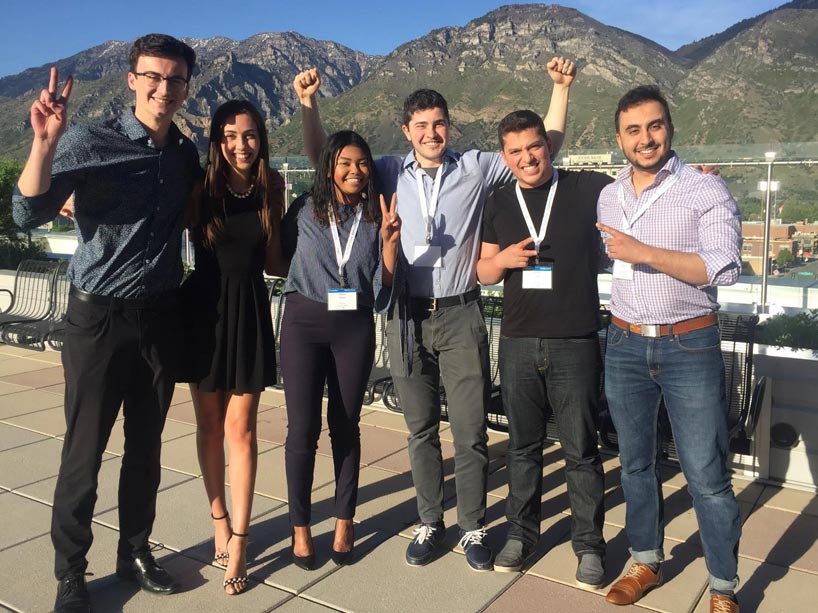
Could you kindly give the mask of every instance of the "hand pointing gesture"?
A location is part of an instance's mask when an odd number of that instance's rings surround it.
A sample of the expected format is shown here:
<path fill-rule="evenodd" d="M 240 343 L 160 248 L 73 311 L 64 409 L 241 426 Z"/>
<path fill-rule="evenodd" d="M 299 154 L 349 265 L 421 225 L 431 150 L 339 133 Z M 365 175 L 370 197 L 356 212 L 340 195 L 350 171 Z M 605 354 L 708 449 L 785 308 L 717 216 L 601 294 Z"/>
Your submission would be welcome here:
<path fill-rule="evenodd" d="M 608 258 L 622 261 L 628 263 L 644 263 L 646 260 L 647 251 L 651 248 L 629 235 L 598 222 L 596 226 L 600 231 L 608 235 L 608 237 L 605 242 Z"/>
<path fill-rule="evenodd" d="M 521 268 L 528 266 L 529 259 L 538 255 L 537 251 L 533 249 L 526 249 L 527 246 L 533 243 L 532 238 L 528 237 L 519 242 L 512 244 L 501 251 L 494 256 L 495 264 L 499 267 L 506 270 L 510 269 Z"/>
<path fill-rule="evenodd" d="M 31 106 L 30 116 L 35 138 L 47 142 L 50 146 L 54 146 L 64 131 L 67 125 L 67 104 L 73 85 L 73 76 L 68 76 L 60 95 L 57 94 L 58 82 L 58 72 L 56 67 L 52 67 L 50 73 L 50 80 L 48 88 L 42 90 L 39 97 Z"/>

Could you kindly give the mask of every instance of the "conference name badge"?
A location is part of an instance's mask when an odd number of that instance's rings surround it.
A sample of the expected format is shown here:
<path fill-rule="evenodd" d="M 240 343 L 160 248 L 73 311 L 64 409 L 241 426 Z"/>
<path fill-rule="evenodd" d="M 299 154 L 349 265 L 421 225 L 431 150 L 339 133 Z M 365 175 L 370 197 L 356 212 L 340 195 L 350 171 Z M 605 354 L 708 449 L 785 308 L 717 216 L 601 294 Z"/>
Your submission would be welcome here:
<path fill-rule="evenodd" d="M 416 244 L 414 247 L 414 257 L 413 266 L 440 268 L 442 265 L 442 254 L 440 246 L 436 246 L 424 244 Z"/>
<path fill-rule="evenodd" d="M 353 288 L 333 288 L 328 290 L 328 298 L 327 302 L 329 311 L 352 311 L 357 310 L 357 290 Z"/>
<path fill-rule="evenodd" d="M 613 269 L 613 278 L 624 280 L 633 280 L 634 273 L 633 264 L 618 260 L 614 260 Z"/>
<path fill-rule="evenodd" d="M 522 284 L 522 289 L 531 289 L 548 290 L 553 289 L 553 265 L 538 265 L 533 267 L 528 267 L 523 269 Z"/>

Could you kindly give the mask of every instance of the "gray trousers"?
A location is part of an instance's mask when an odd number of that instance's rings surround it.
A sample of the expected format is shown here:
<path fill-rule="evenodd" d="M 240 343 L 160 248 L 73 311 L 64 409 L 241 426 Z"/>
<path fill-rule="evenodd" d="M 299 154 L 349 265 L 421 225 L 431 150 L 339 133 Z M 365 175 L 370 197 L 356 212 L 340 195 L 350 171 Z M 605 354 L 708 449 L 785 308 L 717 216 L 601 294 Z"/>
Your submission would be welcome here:
<path fill-rule="evenodd" d="M 488 340 L 480 300 L 466 304 L 445 307 L 433 312 L 415 310 L 409 323 L 414 329 L 412 371 L 406 375 L 406 366 L 401 362 L 400 322 L 395 308 L 386 325 L 392 377 L 409 432 L 409 454 L 421 523 L 431 523 L 443 521 L 443 464 L 439 434 L 441 412 L 439 392 L 441 381 L 446 391 L 449 420 L 454 440 L 458 522 L 461 529 L 468 531 L 483 527 L 485 521 L 488 463 L 487 437 L 485 416 L 489 401 L 490 376 Z"/>

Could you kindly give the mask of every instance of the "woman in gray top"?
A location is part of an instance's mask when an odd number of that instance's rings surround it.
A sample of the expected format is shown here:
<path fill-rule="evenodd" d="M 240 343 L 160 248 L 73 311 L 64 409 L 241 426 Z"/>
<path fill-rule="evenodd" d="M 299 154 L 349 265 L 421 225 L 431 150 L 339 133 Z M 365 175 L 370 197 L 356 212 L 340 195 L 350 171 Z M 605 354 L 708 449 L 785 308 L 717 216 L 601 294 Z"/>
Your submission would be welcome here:
<path fill-rule="evenodd" d="M 321 427 L 322 392 L 326 383 L 328 395 L 327 419 L 330 433 L 336 481 L 335 506 L 337 519 L 331 557 L 337 564 L 345 563 L 352 551 L 354 539 L 353 522 L 357 495 L 360 454 L 359 418 L 366 384 L 373 364 L 375 344 L 373 308 L 390 299 L 400 228 L 394 198 L 388 210 L 379 192 L 371 151 L 363 138 L 350 130 L 331 134 L 319 160 L 312 190 L 291 204 L 282 225 L 282 248 L 285 259 L 292 259 L 285 291 L 287 298 L 281 333 L 282 372 L 288 416 L 288 431 L 285 454 L 290 520 L 293 527 L 292 552 L 295 565 L 312 570 L 315 561 L 311 533 L 311 494 L 316 450 Z"/>

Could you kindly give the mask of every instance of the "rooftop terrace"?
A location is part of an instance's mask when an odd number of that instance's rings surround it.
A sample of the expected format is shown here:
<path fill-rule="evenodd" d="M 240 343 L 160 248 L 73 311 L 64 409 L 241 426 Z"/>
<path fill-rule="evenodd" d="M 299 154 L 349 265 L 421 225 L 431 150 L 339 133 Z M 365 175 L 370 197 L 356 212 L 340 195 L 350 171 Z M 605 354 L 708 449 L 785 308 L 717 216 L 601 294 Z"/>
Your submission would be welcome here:
<path fill-rule="evenodd" d="M 442 435 L 446 466 L 446 523 L 450 528 L 444 554 L 424 568 L 409 568 L 402 559 L 417 517 L 407 452 L 406 432 L 402 417 L 378 407 L 364 407 L 361 428 L 363 451 L 354 561 L 349 566 L 335 567 L 329 559 L 334 521 L 329 515 L 333 493 L 333 471 L 326 431 L 320 439 L 313 497 L 317 570 L 302 571 L 290 563 L 284 456 L 286 416 L 282 391 L 265 391 L 259 413 L 259 465 L 249 547 L 251 587 L 243 594 L 231 599 L 220 590 L 224 572 L 212 564 L 212 529 L 196 456 L 194 415 L 187 387 L 179 385 L 164 433 L 163 470 L 153 540 L 164 545 L 154 554 L 182 582 L 182 593 L 167 597 L 151 596 L 113 577 L 118 526 L 116 489 L 123 441 L 121 420 L 114 429 L 102 465 L 94 525 L 95 543 L 89 554 L 89 586 L 95 611 L 204 611 L 228 607 L 242 611 L 320 612 L 335 611 L 404 611 L 433 610 L 457 612 L 564 611 L 587 612 L 624 610 L 604 602 L 606 589 L 591 592 L 574 586 L 575 559 L 568 541 L 570 521 L 560 446 L 545 447 L 542 537 L 536 554 L 523 573 L 474 573 L 456 549 L 452 439 L 444 423 Z M 64 432 L 62 371 L 59 352 L 39 353 L 0 344 L 0 611 L 50 611 L 54 599 L 53 556 L 49 534 L 50 510 Z M 736 478 L 734 483 L 745 523 L 739 562 L 741 611 L 815 611 L 818 600 L 818 502 L 817 495 Z M 667 522 L 665 584 L 630 609 L 676 612 L 707 611 L 706 570 L 689 495 L 678 467 L 664 467 Z M 629 565 L 617 456 L 605 456 L 607 494 L 605 535 L 608 541 L 608 580 L 613 581 Z M 488 516 L 489 543 L 498 550 L 504 539 L 504 498 L 507 492 L 504 458 L 507 436 L 491 432 Z"/>

